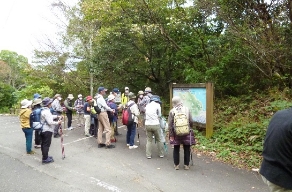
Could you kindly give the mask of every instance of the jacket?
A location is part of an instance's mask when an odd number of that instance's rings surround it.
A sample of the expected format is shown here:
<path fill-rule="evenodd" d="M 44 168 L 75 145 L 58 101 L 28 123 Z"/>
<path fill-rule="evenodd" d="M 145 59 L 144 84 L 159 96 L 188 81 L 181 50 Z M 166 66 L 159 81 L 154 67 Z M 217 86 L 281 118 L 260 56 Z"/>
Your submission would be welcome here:
<path fill-rule="evenodd" d="M 49 108 L 48 107 L 44 107 L 41 113 L 41 123 L 43 124 L 43 128 L 42 132 L 47 132 L 45 131 L 54 132 L 55 125 L 59 124 L 58 123 L 58 122 L 53 120 L 57 118 L 57 115 L 52 115 Z"/>
<path fill-rule="evenodd" d="M 72 113 L 73 111 L 73 101 L 68 99 L 67 98 L 64 102 L 64 104 L 67 110 L 66 109 L 66 113 Z"/>
<path fill-rule="evenodd" d="M 130 104 L 134 103 L 136 104 L 133 104 L 130 108 L 131 112 L 134 117 L 134 122 L 138 124 L 138 117 L 140 114 L 139 110 L 137 105 L 134 101 L 130 100 L 127 104 L 127 106 L 132 105 Z"/>
<path fill-rule="evenodd" d="M 83 107 L 85 103 L 82 99 L 77 99 L 74 104 L 75 109 L 76 107 L 76 112 L 79 113 L 83 114 L 84 112 Z"/>
<path fill-rule="evenodd" d="M 32 113 L 31 109 L 27 108 L 23 109 L 21 109 L 19 114 L 20 120 L 21 128 L 30 128 L 30 114 Z"/>
<path fill-rule="evenodd" d="M 191 129 L 190 134 L 183 136 L 178 136 L 175 134 L 174 127 L 174 111 L 183 112 L 182 109 L 186 108 L 188 112 L 188 117 L 190 129 L 192 126 L 193 124 L 190 110 L 188 108 L 181 105 L 179 105 L 170 110 L 168 118 L 169 136 L 170 137 L 174 137 L 174 140 L 170 142 L 170 144 L 177 145 L 183 144 L 184 145 L 193 145 L 197 144 L 195 142 L 194 133 L 192 129 Z"/>

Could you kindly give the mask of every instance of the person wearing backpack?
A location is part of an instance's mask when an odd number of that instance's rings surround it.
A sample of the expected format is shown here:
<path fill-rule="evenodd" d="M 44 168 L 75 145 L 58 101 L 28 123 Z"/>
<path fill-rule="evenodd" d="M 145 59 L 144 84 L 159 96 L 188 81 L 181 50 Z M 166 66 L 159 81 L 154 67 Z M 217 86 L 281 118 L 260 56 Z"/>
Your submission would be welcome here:
<path fill-rule="evenodd" d="M 53 115 L 61 116 L 63 112 L 63 106 L 62 108 L 60 101 L 61 103 L 62 98 L 60 94 L 56 94 L 54 97 L 54 99 L 51 105 L 51 109 L 49 110 L 51 110 Z M 58 124 L 56 124 L 54 131 L 54 138 L 56 138 L 60 137 L 59 133 L 60 125 Z"/>
<path fill-rule="evenodd" d="M 30 101 L 26 99 L 25 99 L 21 101 L 21 109 L 19 113 L 20 122 L 23 133 L 24 132 L 26 140 L 26 150 L 27 154 L 35 154 L 35 152 L 31 150 L 32 146 L 33 129 L 30 125 L 30 119 L 31 111 L 32 113 L 30 106 L 31 108 L 32 101 Z"/>
<path fill-rule="evenodd" d="M 184 106 L 180 97 L 175 95 L 172 99 L 172 104 L 173 108 L 171 109 L 169 113 L 168 120 L 169 136 L 170 144 L 174 145 L 173 155 L 174 165 L 175 170 L 179 170 L 180 156 L 180 147 L 181 143 L 183 145 L 184 153 L 184 169 L 187 170 L 191 167 L 189 167 L 190 159 L 190 150 L 191 145 L 195 145 L 195 142 L 193 130 L 191 128 L 193 123 L 192 120 L 191 113 L 188 107 Z M 188 130 L 185 132 L 181 130 L 186 130 L 180 128 L 185 128 Z M 185 126 L 184 122 L 188 123 Z"/>
<path fill-rule="evenodd" d="M 75 109 L 73 105 L 73 101 L 72 101 L 74 97 L 72 94 L 69 94 L 67 98 L 64 102 L 64 105 L 66 109 L 65 111 L 67 118 L 67 130 L 71 130 L 74 128 L 71 126 L 72 122 L 72 118 L 73 110 Z"/>
<path fill-rule="evenodd" d="M 42 163 L 45 164 L 51 163 L 54 162 L 54 161 L 53 157 L 48 155 L 50 146 L 51 144 L 52 137 L 54 130 L 55 125 L 61 125 L 63 117 L 63 116 L 54 115 L 50 112 L 50 108 L 52 104 L 53 100 L 48 97 L 47 97 L 42 100 L 43 109 L 41 112 L 41 124 L 43 124 L 43 126 L 41 134 L 42 144 L 41 142 L 42 159 Z"/>
<path fill-rule="evenodd" d="M 135 102 L 136 96 L 134 95 L 135 94 L 131 92 L 128 94 L 129 100 L 130 101 L 126 104 L 126 108 L 129 108 L 130 113 L 128 114 L 132 116 L 131 119 L 133 119 L 133 122 L 127 124 L 127 135 L 126 137 L 127 145 L 129 148 L 130 149 L 134 149 L 138 147 L 139 146 L 134 145 L 134 140 L 135 138 L 138 121 L 138 117 L 140 113 L 139 112 L 138 106 Z"/>
<path fill-rule="evenodd" d="M 107 111 L 110 124 L 111 130 L 111 134 L 110 138 L 111 142 L 115 142 L 117 141 L 114 135 L 115 135 L 115 129 L 117 121 L 118 115 L 118 108 L 115 102 L 115 96 L 112 94 L 111 93 L 108 97 L 107 105 L 112 109 L 114 109 L 115 112 L 109 111 Z"/>
<path fill-rule="evenodd" d="M 78 98 L 74 103 L 74 106 L 76 110 L 77 116 L 78 116 L 77 119 L 77 126 L 80 127 L 84 125 L 84 109 L 83 111 L 84 103 L 85 103 L 83 99 L 82 100 L 82 95 L 80 94 L 79 93 Z"/>
<path fill-rule="evenodd" d="M 148 103 L 150 103 L 150 99 L 152 95 L 152 91 L 150 87 L 146 87 L 144 93 L 144 95 L 142 99 L 139 103 L 139 109 L 141 114 L 142 112 L 143 117 L 144 115 L 142 122 L 142 126 L 144 129 L 144 131 L 146 131 L 145 124 L 145 108 Z"/>
<path fill-rule="evenodd" d="M 34 106 L 32 112 L 32 114 L 36 113 L 36 117 L 35 118 L 31 118 L 30 121 L 31 127 L 34 128 L 33 126 L 33 122 L 38 122 L 40 121 L 40 117 L 41 113 L 40 115 L 42 109 L 41 102 L 42 104 L 42 99 L 38 98 L 36 99 L 34 99 L 32 103 L 32 106 Z M 41 138 L 40 133 L 41 135 L 41 129 L 34 129 L 35 135 L 35 143 L 34 147 L 37 148 L 41 148 Z M 35 117 L 33 116 L 31 115 L 31 117 Z"/>
<path fill-rule="evenodd" d="M 150 99 L 150 103 L 145 107 L 145 123 L 147 139 L 146 148 L 146 157 L 149 159 L 153 158 L 152 157 L 152 149 L 151 151 L 152 145 L 153 136 L 154 134 L 157 145 L 158 149 L 159 157 L 162 158 L 164 157 L 164 152 L 163 143 L 161 142 L 160 129 L 160 124 L 161 112 L 161 108 L 160 103 L 161 105 L 160 97 L 156 95 L 152 95 Z"/>

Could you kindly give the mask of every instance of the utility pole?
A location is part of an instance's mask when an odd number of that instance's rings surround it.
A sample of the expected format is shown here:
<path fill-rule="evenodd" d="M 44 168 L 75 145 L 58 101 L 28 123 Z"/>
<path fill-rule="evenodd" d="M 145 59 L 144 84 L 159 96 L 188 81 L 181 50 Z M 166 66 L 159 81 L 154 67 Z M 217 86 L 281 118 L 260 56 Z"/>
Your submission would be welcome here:
<path fill-rule="evenodd" d="M 92 55 L 92 34 L 89 41 L 89 45 L 90 51 L 89 49 L 90 57 L 90 70 L 89 68 L 90 76 L 90 95 L 93 96 L 93 70 Z"/>

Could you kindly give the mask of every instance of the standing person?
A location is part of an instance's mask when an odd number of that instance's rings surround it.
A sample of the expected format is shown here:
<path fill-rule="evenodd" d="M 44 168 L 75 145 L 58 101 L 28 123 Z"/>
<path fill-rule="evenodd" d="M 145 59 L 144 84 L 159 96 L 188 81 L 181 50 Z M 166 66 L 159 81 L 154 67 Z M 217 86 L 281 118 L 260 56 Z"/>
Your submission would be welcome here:
<path fill-rule="evenodd" d="M 148 103 L 150 103 L 150 99 L 152 96 L 152 91 L 150 87 L 146 87 L 144 93 L 144 95 L 141 101 L 140 100 L 139 108 L 142 113 L 143 115 L 144 113 L 144 117 L 142 121 L 142 126 L 144 129 L 144 131 L 146 131 L 145 126 L 145 108 Z"/>
<path fill-rule="evenodd" d="M 98 117 L 97 110 L 96 106 L 97 106 L 95 99 L 93 99 L 88 102 L 90 106 L 91 110 L 91 122 L 90 129 L 89 133 L 95 137 L 96 138 L 97 138 L 98 122 Z"/>
<path fill-rule="evenodd" d="M 26 99 L 25 99 L 21 101 L 21 109 L 19 115 L 21 127 L 23 132 L 24 132 L 26 140 L 26 150 L 27 154 L 35 154 L 35 152 L 31 150 L 32 146 L 33 128 L 30 127 L 30 115 L 32 111 L 31 111 L 30 107 L 32 103 L 33 102 Z"/>
<path fill-rule="evenodd" d="M 129 101 L 126 106 L 127 107 L 129 107 L 133 116 L 134 122 L 133 124 L 127 125 L 127 135 L 126 139 L 127 143 L 127 146 L 129 146 L 129 149 L 134 149 L 138 147 L 139 146 L 134 145 L 134 141 L 136 133 L 137 126 L 138 122 L 139 110 L 137 104 L 135 103 L 136 95 L 135 97 L 134 93 L 130 92 L 128 95 L 129 97 Z"/>
<path fill-rule="evenodd" d="M 115 131 L 115 127 L 117 123 L 118 111 L 117 105 L 115 103 L 115 99 L 114 95 L 110 94 L 108 97 L 108 101 L 107 104 L 110 108 L 114 110 L 114 112 L 108 111 L 108 116 L 110 124 L 111 130 L 111 134 L 110 138 L 111 142 L 116 142 L 116 139 L 114 135 Z"/>
<path fill-rule="evenodd" d="M 84 101 L 81 94 L 80 95 L 79 93 L 78 98 L 74 103 L 74 106 L 76 110 L 77 116 L 77 126 L 80 127 L 84 125 L 84 109 L 83 109 L 85 101 L 84 103 Z"/>
<path fill-rule="evenodd" d="M 270 122 L 267 130 L 264 142 L 263 153 L 263 160 L 259 171 L 262 176 L 263 181 L 269 186 L 271 192 L 292 192 L 292 117 L 291 119 L 292 112 L 292 108 L 281 110 L 275 113 Z"/>
<path fill-rule="evenodd" d="M 137 124 L 141 126 L 139 127 L 144 127 L 145 125 L 144 117 L 145 115 L 145 109 L 141 106 L 141 102 L 142 102 L 144 95 L 144 93 L 141 89 L 138 93 L 137 105 L 138 105 L 139 110 L 140 114 L 138 120 L 139 120 L 139 124 Z"/>
<path fill-rule="evenodd" d="M 45 164 L 51 163 L 54 162 L 53 157 L 48 155 L 50 146 L 51 145 L 52 135 L 53 134 L 55 125 L 61 125 L 62 121 L 62 116 L 54 115 L 51 114 L 50 109 L 53 100 L 47 97 L 42 100 L 43 109 L 41 113 L 41 122 L 43 125 L 41 136 L 42 141 L 41 145 L 42 157 L 42 163 Z M 58 121 L 54 121 L 55 118 Z"/>
<path fill-rule="evenodd" d="M 86 99 L 86 101 L 84 105 L 84 115 L 85 123 L 84 132 L 86 137 L 89 137 L 90 136 L 89 132 L 91 121 L 91 109 L 90 102 L 92 102 L 93 98 L 91 96 L 87 96 Z"/>
<path fill-rule="evenodd" d="M 161 105 L 160 97 L 156 95 L 152 95 L 150 99 L 150 103 L 145 107 L 145 124 L 147 136 L 146 153 L 146 157 L 150 160 L 152 156 L 152 152 L 151 152 L 153 136 L 154 134 L 156 140 L 159 154 L 159 157 L 162 158 L 164 157 L 163 144 L 161 141 L 160 132 L 160 123 L 159 118 L 161 118 L 161 108 L 160 103 Z"/>
<path fill-rule="evenodd" d="M 34 147 L 37 148 L 41 148 L 41 130 L 36 130 L 34 131 L 35 133 L 35 143 Z M 42 99 L 38 98 L 34 100 L 33 99 L 32 106 L 34 106 L 33 109 L 33 111 L 38 110 L 40 110 L 42 108 L 41 103 L 42 103 Z"/>
<path fill-rule="evenodd" d="M 129 95 L 129 88 L 127 87 L 125 87 L 125 90 L 123 94 L 122 92 L 121 101 L 122 107 L 125 107 L 129 100 L 128 93 Z"/>
<path fill-rule="evenodd" d="M 184 150 L 184 169 L 187 170 L 189 169 L 190 155 L 190 147 L 195 144 L 195 142 L 193 130 L 190 129 L 190 133 L 184 136 L 180 136 L 176 135 L 175 130 L 174 118 L 176 113 L 183 113 L 187 116 L 187 120 L 189 124 L 189 128 L 191 128 L 193 123 L 190 110 L 185 106 L 184 106 L 180 97 L 176 96 L 175 95 L 172 99 L 172 101 L 173 109 L 170 110 L 168 118 L 169 136 L 170 144 L 174 145 L 173 156 L 174 162 L 174 166 L 175 170 L 179 170 L 180 156 L 180 146 L 182 143 Z"/>
<path fill-rule="evenodd" d="M 41 99 L 42 97 L 39 93 L 35 93 L 33 97 L 33 100 L 37 99 Z"/>
<path fill-rule="evenodd" d="M 113 102 L 117 105 L 117 109 L 116 110 L 118 111 L 114 112 L 117 114 L 117 118 L 118 120 L 118 112 L 121 108 L 122 109 L 121 99 L 121 95 L 119 90 L 118 88 L 114 88 L 111 93 L 111 96 L 112 94 L 115 98 Z M 114 135 L 117 136 L 122 135 L 122 134 L 118 132 L 117 120 L 114 123 Z"/>
<path fill-rule="evenodd" d="M 115 110 L 113 109 L 112 109 L 107 105 L 103 96 L 106 94 L 107 89 L 106 89 L 103 87 L 99 87 L 98 89 L 98 93 L 96 97 L 96 102 L 98 106 L 101 110 L 101 112 L 98 116 L 98 138 L 97 140 L 98 144 L 98 148 L 100 148 L 106 146 L 107 149 L 115 148 L 115 146 L 111 144 L 110 140 L 111 130 L 108 116 L 107 111 L 113 112 L 114 114 Z M 106 138 L 105 145 L 102 141 L 102 134 L 104 133 L 106 134 Z"/>
<path fill-rule="evenodd" d="M 53 115 L 61 116 L 63 111 L 63 108 L 60 103 L 62 99 L 61 95 L 60 94 L 56 94 L 54 97 L 54 99 L 51 105 L 51 107 L 53 111 Z M 59 132 L 59 130 L 61 126 L 58 124 L 56 124 L 54 131 L 54 138 L 56 138 L 60 137 Z"/>
<path fill-rule="evenodd" d="M 67 98 L 64 102 L 64 105 L 66 109 L 65 111 L 67 118 L 67 130 L 71 130 L 74 128 L 70 125 L 72 125 L 72 116 L 74 108 L 73 103 L 74 96 L 71 94 L 69 94 Z"/>

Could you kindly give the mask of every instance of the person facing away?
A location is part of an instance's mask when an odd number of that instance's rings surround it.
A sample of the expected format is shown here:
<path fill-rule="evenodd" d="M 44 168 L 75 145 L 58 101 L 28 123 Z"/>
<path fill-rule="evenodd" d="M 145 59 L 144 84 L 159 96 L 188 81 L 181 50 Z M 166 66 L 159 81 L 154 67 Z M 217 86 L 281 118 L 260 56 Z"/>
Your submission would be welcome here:
<path fill-rule="evenodd" d="M 74 96 L 71 94 L 69 94 L 67 98 L 64 102 L 64 105 L 66 108 L 65 112 L 67 117 L 67 130 L 71 130 L 74 128 L 70 125 L 72 125 L 72 117 L 74 109 L 75 109 L 73 103 Z"/>
<path fill-rule="evenodd" d="M 114 95 L 110 94 L 108 97 L 107 105 L 112 109 L 114 109 L 115 112 L 108 111 L 108 116 L 110 124 L 111 130 L 111 134 L 110 139 L 111 137 L 111 142 L 116 142 L 116 139 L 114 135 L 115 135 L 115 129 L 118 117 L 118 108 L 115 102 L 115 98 Z"/>
<path fill-rule="evenodd" d="M 35 143 L 34 147 L 37 148 L 41 148 L 41 130 L 34 130 L 35 134 Z M 32 103 L 32 106 L 34 106 L 32 112 L 34 111 L 42 108 L 41 103 L 42 105 L 42 99 L 38 98 L 39 99 L 34 99 Z"/>
<path fill-rule="evenodd" d="M 111 130 L 108 116 L 107 111 L 113 112 L 114 114 L 115 110 L 113 109 L 112 109 L 107 105 L 105 100 L 104 97 L 106 93 L 107 89 L 103 87 L 99 87 L 98 89 L 98 93 L 96 96 L 96 102 L 98 106 L 101 110 L 100 114 L 98 116 L 98 135 L 97 140 L 98 144 L 98 148 L 104 147 L 104 146 L 109 149 L 115 148 L 115 146 L 111 144 L 110 140 Z M 105 143 L 103 143 L 102 136 L 102 135 L 104 132 L 106 137 L 105 139 Z"/>
<path fill-rule="evenodd" d="M 84 133 L 86 137 L 89 137 L 90 136 L 89 131 L 91 123 L 91 108 L 90 103 L 92 102 L 93 98 L 91 96 L 87 96 L 86 99 L 86 101 L 84 105 L 84 116 L 85 122 Z"/>
<path fill-rule="evenodd" d="M 183 145 L 184 153 L 184 169 L 187 170 L 189 169 L 190 156 L 191 148 L 190 150 L 191 145 L 195 145 L 195 143 L 194 134 L 192 129 L 190 129 L 190 134 L 188 134 L 184 136 L 180 136 L 176 135 L 175 130 L 174 117 L 176 113 L 186 113 L 189 124 L 189 128 L 191 128 L 193 124 L 192 120 L 191 113 L 188 107 L 184 106 L 180 97 L 176 96 L 172 97 L 172 102 L 173 108 L 170 110 L 168 118 L 169 136 L 170 144 L 174 145 L 173 156 L 174 163 L 174 167 L 177 171 L 179 169 L 180 159 L 180 147 L 181 143 Z"/>
<path fill-rule="evenodd" d="M 158 149 L 159 157 L 162 158 L 164 157 L 164 152 L 163 143 L 161 142 L 160 131 L 160 123 L 159 118 L 161 118 L 161 105 L 160 107 L 161 102 L 160 97 L 156 95 L 152 95 L 150 99 L 150 103 L 145 107 L 145 123 L 147 139 L 146 148 L 146 157 L 149 159 L 153 158 L 152 157 L 152 145 L 153 136 L 154 134 Z"/>
<path fill-rule="evenodd" d="M 27 154 L 33 154 L 36 152 L 32 151 L 32 145 L 33 129 L 30 125 L 30 119 L 31 111 L 32 113 L 30 106 L 31 108 L 32 101 L 30 101 L 26 99 L 25 99 L 21 101 L 21 109 L 19 113 L 20 123 L 23 132 L 24 132 L 26 140 L 26 150 Z"/>
<path fill-rule="evenodd" d="M 129 88 L 127 87 L 125 87 L 125 90 L 123 94 L 122 92 L 121 101 L 122 107 L 125 107 L 129 100 L 128 93 L 129 95 Z"/>
<path fill-rule="evenodd" d="M 145 126 L 145 108 L 148 103 L 150 103 L 150 99 L 152 96 L 152 91 L 150 87 L 146 87 L 144 93 L 144 95 L 142 99 L 139 104 L 139 109 L 141 114 L 142 112 L 143 118 L 142 123 L 142 127 L 144 127 L 144 131 L 146 131 Z"/>
<path fill-rule="evenodd" d="M 263 159 L 259 173 L 263 176 L 262 177 L 263 181 L 269 186 L 271 192 L 281 192 L 283 191 L 288 192 L 292 192 L 292 117 L 292 108 L 281 110 L 274 114 L 268 126 L 266 134 L 264 141 L 263 150 Z"/>
<path fill-rule="evenodd" d="M 41 122 L 43 125 L 41 136 L 42 144 L 41 142 L 42 159 L 42 163 L 45 164 L 51 163 L 55 161 L 54 160 L 53 157 L 48 155 L 50 146 L 51 145 L 52 135 L 53 134 L 55 125 L 61 125 L 63 116 L 54 115 L 50 112 L 50 108 L 53 101 L 53 100 L 48 97 L 45 97 L 42 101 L 43 109 L 41 112 Z M 53 121 L 56 120 L 58 121 Z"/>
<path fill-rule="evenodd" d="M 84 109 L 83 111 L 84 103 L 85 103 L 82 97 L 82 94 L 80 94 L 79 93 L 78 98 L 76 101 L 75 99 L 74 106 L 76 110 L 77 116 L 77 126 L 80 127 L 84 125 Z"/>
<path fill-rule="evenodd" d="M 60 94 L 56 94 L 54 97 L 54 99 L 51 105 L 52 110 L 53 108 L 53 112 L 52 114 L 54 115 L 61 116 L 63 111 L 63 107 L 61 105 L 62 96 Z M 54 138 L 58 138 L 60 136 L 59 134 L 59 130 L 61 126 L 60 124 L 56 124 L 54 131 Z"/>
<path fill-rule="evenodd" d="M 134 141 L 136 133 L 136 130 L 138 122 L 139 110 L 137 104 L 135 102 L 136 96 L 131 92 L 127 95 L 129 96 L 129 100 L 127 104 L 126 103 L 126 107 L 129 107 L 132 114 L 132 119 L 133 117 L 134 121 L 132 124 L 128 125 L 127 126 L 127 135 L 126 137 L 127 145 L 129 148 L 130 149 L 134 149 L 138 147 L 139 146 L 134 145 Z"/>

